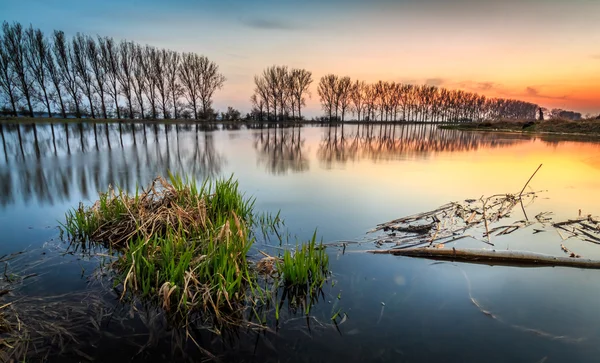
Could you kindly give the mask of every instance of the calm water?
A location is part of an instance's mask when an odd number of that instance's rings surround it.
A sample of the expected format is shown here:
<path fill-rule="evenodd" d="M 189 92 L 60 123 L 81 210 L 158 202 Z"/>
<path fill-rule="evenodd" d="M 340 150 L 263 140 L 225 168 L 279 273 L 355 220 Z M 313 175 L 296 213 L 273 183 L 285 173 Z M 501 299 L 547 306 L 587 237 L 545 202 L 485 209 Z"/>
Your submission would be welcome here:
<path fill-rule="evenodd" d="M 538 165 L 544 165 L 530 185 L 533 190 L 545 190 L 527 210 L 530 215 L 552 210 L 555 220 L 577 217 L 580 209 L 585 214 L 600 215 L 600 143 L 551 138 L 438 130 L 433 126 L 372 126 L 261 128 L 227 130 L 223 125 L 208 129 L 191 125 L 97 124 L 13 125 L 0 123 L 2 147 L 0 151 L 0 255 L 25 249 L 49 251 L 41 257 L 53 261 L 42 268 L 45 274 L 24 289 L 31 296 L 49 296 L 72 291 L 89 291 L 95 262 L 74 254 L 60 256 L 66 247 L 59 241 L 56 227 L 66 211 L 81 201 L 90 202 L 110 184 L 132 190 L 169 170 L 197 177 L 235 175 L 244 191 L 256 197 L 258 210 L 281 211 L 290 234 L 304 241 L 316 230 L 325 242 L 362 239 L 375 225 L 401 216 L 431 210 L 444 203 L 499 193 L 518 192 Z M 559 268 L 520 268 L 447 263 L 362 253 L 371 244 L 330 251 L 335 286 L 326 288 L 324 299 L 314 308 L 309 330 L 302 316 L 287 312 L 279 332 L 240 337 L 223 342 L 207 336 L 200 343 L 226 360 L 245 361 L 372 362 L 597 362 L 600 351 L 600 271 Z M 144 318 L 133 317 L 121 325 L 108 320 L 80 351 L 98 361 L 138 359 L 160 361 L 169 360 L 173 336 L 149 334 Z M 600 247 L 575 240 L 565 242 L 552 230 L 536 234 L 526 229 L 495 241 L 497 248 L 512 248 L 559 255 L 561 242 L 585 257 L 600 258 Z M 339 306 L 348 316 L 337 331 L 328 319 Z M 108 297 L 116 315 L 128 316 L 113 295 Z M 459 246 L 485 247 L 481 242 L 464 240 Z M 491 318 L 472 303 L 471 297 L 497 318 Z M 81 360 L 82 354 L 54 358 Z M 153 347 L 137 353 L 149 341 Z"/>

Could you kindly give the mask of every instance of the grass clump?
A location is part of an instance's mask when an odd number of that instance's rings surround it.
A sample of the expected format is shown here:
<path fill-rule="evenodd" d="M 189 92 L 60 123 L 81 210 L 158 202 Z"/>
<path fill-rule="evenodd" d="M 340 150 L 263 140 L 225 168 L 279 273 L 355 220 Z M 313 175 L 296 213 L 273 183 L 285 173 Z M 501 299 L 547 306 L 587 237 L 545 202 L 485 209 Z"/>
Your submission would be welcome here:
<path fill-rule="evenodd" d="M 114 265 L 118 282 L 123 286 L 122 297 L 132 294 L 158 303 L 168 312 L 185 319 L 193 312 L 206 312 L 218 321 L 226 321 L 239 312 L 269 298 L 269 292 L 258 284 L 258 274 L 247 259 L 255 239 L 254 230 L 257 226 L 265 229 L 264 223 L 272 222 L 274 228 L 281 223 L 279 216 L 267 218 L 254 212 L 254 198 L 247 198 L 239 191 L 238 183 L 231 178 L 204 182 L 198 186 L 195 182 L 171 175 L 169 181 L 159 177 L 147 188 L 132 195 L 112 188 L 99 196 L 99 200 L 90 207 L 81 205 L 67 213 L 62 229 L 70 240 L 85 245 L 100 244 L 121 253 Z M 328 260 L 325 251 L 316 248 L 314 236 L 313 241 L 293 254 L 287 252 L 282 261 L 281 269 L 286 285 L 293 284 L 310 288 L 323 285 Z"/>
<path fill-rule="evenodd" d="M 304 314 L 308 315 L 312 306 L 318 299 L 323 286 L 329 275 L 329 258 L 322 244 L 316 245 L 316 232 L 308 243 L 297 246 L 293 251 L 285 250 L 282 257 L 275 260 L 275 269 L 277 273 L 278 284 L 283 290 L 279 304 L 276 305 L 275 318 L 279 322 L 279 311 L 284 301 L 287 299 L 289 307 L 294 311 L 299 307 L 303 308 Z"/>
<path fill-rule="evenodd" d="M 276 262 L 276 266 L 285 288 L 296 288 L 308 291 L 315 291 L 321 288 L 328 275 L 328 271 L 329 259 L 324 247 L 316 244 L 316 232 L 310 241 L 297 247 L 294 252 L 287 250 L 284 252 L 283 257 Z"/>

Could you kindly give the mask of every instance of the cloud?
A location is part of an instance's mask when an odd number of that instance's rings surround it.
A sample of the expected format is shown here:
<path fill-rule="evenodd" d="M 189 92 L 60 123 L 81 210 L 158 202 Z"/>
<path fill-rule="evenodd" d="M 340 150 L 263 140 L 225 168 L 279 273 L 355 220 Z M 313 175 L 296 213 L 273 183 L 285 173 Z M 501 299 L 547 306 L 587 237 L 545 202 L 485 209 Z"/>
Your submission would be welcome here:
<path fill-rule="evenodd" d="M 531 86 L 525 88 L 525 95 L 531 97 L 543 98 L 550 99 L 566 99 L 570 96 L 566 95 L 560 96 L 554 96 L 543 94 L 541 93 L 539 89 Z"/>
<path fill-rule="evenodd" d="M 459 87 L 471 90 L 478 91 L 489 91 L 493 89 L 497 89 L 501 87 L 501 84 L 496 83 L 492 82 L 482 82 L 468 81 L 464 81 L 459 83 L 458 84 Z"/>
<path fill-rule="evenodd" d="M 443 83 L 444 85 L 445 80 L 441 78 L 430 78 L 425 81 L 425 84 L 429 86 L 441 86 Z"/>
<path fill-rule="evenodd" d="M 253 18 L 249 19 L 242 19 L 241 21 L 245 26 L 256 29 L 263 30 L 293 30 L 298 28 L 295 25 L 285 21 L 276 20 L 263 18 Z"/>
<path fill-rule="evenodd" d="M 593 54 L 589 56 L 593 59 L 600 60 L 600 53 L 596 54 Z"/>
<path fill-rule="evenodd" d="M 526 95 L 531 96 L 539 97 L 539 90 L 533 87 L 527 87 L 525 91 Z"/>

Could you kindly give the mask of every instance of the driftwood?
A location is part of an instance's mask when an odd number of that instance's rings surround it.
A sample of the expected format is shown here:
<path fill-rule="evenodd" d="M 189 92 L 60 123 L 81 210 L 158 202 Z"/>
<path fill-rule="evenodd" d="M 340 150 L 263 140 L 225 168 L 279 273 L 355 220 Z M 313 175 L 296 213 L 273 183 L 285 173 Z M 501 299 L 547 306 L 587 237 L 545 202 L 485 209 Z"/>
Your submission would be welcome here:
<path fill-rule="evenodd" d="M 558 257 L 530 252 L 501 250 L 465 249 L 425 248 L 409 248 L 405 249 L 372 250 L 367 252 L 377 254 L 392 254 L 392 255 L 455 261 L 493 265 L 503 265 L 524 267 L 547 266 L 559 266 L 592 269 L 600 269 L 600 260 L 596 260 L 566 257 Z"/>

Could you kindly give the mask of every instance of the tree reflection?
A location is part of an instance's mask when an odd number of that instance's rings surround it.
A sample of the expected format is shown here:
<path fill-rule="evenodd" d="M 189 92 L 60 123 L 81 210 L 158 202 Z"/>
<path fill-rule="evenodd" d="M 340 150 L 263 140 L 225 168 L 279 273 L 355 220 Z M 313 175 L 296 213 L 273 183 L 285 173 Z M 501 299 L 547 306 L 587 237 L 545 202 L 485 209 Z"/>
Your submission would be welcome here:
<path fill-rule="evenodd" d="M 287 174 L 289 171 L 294 172 L 303 172 L 309 170 L 309 161 L 303 150 L 305 141 L 301 136 L 301 126 L 293 126 L 285 128 L 281 126 L 272 128 L 270 127 L 260 128 L 260 132 L 254 133 L 254 140 L 253 145 L 258 153 L 258 161 L 259 165 L 265 165 L 267 171 L 273 174 Z"/>
<path fill-rule="evenodd" d="M 373 125 L 363 124 L 355 127 L 343 126 L 326 128 L 317 152 L 317 157 L 326 168 L 331 168 L 336 164 L 344 164 L 350 161 L 354 162 L 364 159 L 375 161 L 414 158 L 425 159 L 436 153 L 445 152 L 474 151 L 483 147 L 494 148 L 512 145 L 527 137 L 515 135 L 500 138 L 496 135 L 490 134 L 438 129 L 434 126 L 417 124 L 407 125 L 399 125 L 385 124 Z"/>
<path fill-rule="evenodd" d="M 23 125 L 1 123 L 0 131 L 4 164 L 0 164 L 0 207 L 5 208 L 18 203 L 33 203 L 47 205 L 66 202 L 71 204 L 73 199 L 95 199 L 97 191 L 106 189 L 110 185 L 116 185 L 130 191 L 159 175 L 166 176 L 169 172 L 193 176 L 199 179 L 220 174 L 226 159 L 216 150 L 212 133 L 201 127 L 195 129 L 190 125 L 167 126 L 158 124 L 152 126 L 154 140 L 147 140 L 146 124 L 127 123 L 111 124 L 65 123 L 59 127 L 53 124 Z M 137 133 L 143 130 L 142 141 Z"/>

